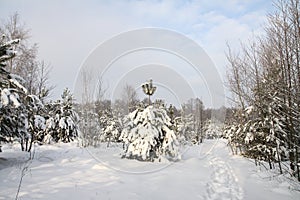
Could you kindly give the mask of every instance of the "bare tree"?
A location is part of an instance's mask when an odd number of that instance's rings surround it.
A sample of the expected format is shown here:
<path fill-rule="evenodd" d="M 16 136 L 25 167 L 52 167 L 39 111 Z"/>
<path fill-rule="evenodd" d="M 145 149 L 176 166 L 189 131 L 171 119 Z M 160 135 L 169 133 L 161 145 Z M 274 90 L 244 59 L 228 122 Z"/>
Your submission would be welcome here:
<path fill-rule="evenodd" d="M 104 84 L 102 76 L 98 76 L 97 80 L 96 93 L 96 101 L 103 101 L 105 96 L 107 92 L 109 87 L 107 85 L 105 88 L 105 84 Z"/>
<path fill-rule="evenodd" d="M 191 125 L 191 130 L 185 136 L 187 140 L 191 140 L 195 143 L 202 143 L 204 135 L 203 134 L 203 127 L 205 119 L 204 112 L 204 107 L 203 102 L 198 98 L 194 98 L 196 99 L 190 99 L 185 103 L 182 106 L 182 112 L 181 117 L 183 122 L 186 121 L 190 121 L 191 122 L 187 122 Z"/>
<path fill-rule="evenodd" d="M 8 61 L 7 66 L 8 71 L 14 74 L 18 75 L 24 79 L 23 84 L 28 90 L 29 93 L 44 97 L 48 96 L 53 88 L 54 87 L 48 84 L 50 67 L 48 66 L 46 67 L 44 61 L 38 61 L 37 56 L 38 51 L 38 47 L 37 43 L 31 44 L 29 40 L 30 38 L 30 31 L 26 28 L 25 24 L 20 22 L 20 17 L 18 13 L 14 13 L 1 27 L 0 25 L 0 34 L 5 36 L 9 40 L 20 39 L 20 44 L 14 49 L 18 52 L 18 56 Z M 42 92 L 41 88 L 43 88 L 43 96 Z"/>
<path fill-rule="evenodd" d="M 126 106 L 126 113 L 130 112 L 134 110 L 136 105 L 137 105 L 138 99 L 137 94 L 134 87 L 130 85 L 126 84 L 123 89 L 122 95 L 122 99 L 124 102 Z"/>
<path fill-rule="evenodd" d="M 40 63 L 39 61 L 39 65 L 37 73 L 37 82 L 36 84 L 37 90 L 36 92 L 41 100 L 44 101 L 47 97 L 51 96 L 51 92 L 54 88 L 54 86 L 52 85 L 50 85 L 49 80 L 51 70 L 51 66 L 50 65 L 45 63 L 45 61 L 41 61 Z"/>
<path fill-rule="evenodd" d="M 93 92 L 94 92 L 92 88 L 93 88 L 93 76 L 91 72 L 84 69 L 80 72 L 81 80 L 81 85 L 82 89 L 81 92 L 81 102 L 84 104 L 91 104 L 93 100 Z"/>

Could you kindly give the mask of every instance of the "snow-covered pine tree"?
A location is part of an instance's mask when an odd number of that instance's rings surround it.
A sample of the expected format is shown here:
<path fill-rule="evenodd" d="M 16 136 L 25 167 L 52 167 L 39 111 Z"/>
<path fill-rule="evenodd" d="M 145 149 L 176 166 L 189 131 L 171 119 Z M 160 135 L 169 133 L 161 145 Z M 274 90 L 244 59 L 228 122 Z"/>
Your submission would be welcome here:
<path fill-rule="evenodd" d="M 43 139 L 45 135 L 45 120 L 44 115 L 46 115 L 44 107 L 44 105 L 41 101 L 38 96 L 34 95 L 27 95 L 26 100 L 25 98 L 28 123 L 28 131 L 30 132 L 31 136 L 30 142 L 28 150 L 30 151 L 30 150 L 32 146 L 33 142 L 42 142 Z"/>
<path fill-rule="evenodd" d="M 284 145 L 286 140 L 286 136 L 287 134 L 285 129 L 286 123 L 280 113 L 283 109 L 281 101 L 276 92 L 274 95 L 266 94 L 266 103 L 260 105 L 260 108 L 256 105 L 247 107 L 244 112 L 244 118 L 248 120 L 240 124 L 236 125 L 234 124 L 230 126 L 225 130 L 225 134 L 231 146 L 233 151 L 237 152 L 237 148 L 246 156 L 254 159 L 260 161 L 265 161 L 269 163 L 269 167 L 272 169 L 274 162 L 278 163 L 281 173 L 281 163 L 282 159 L 287 157 L 288 153 Z"/>
<path fill-rule="evenodd" d="M 55 102 L 49 103 L 47 106 L 49 110 L 49 117 L 47 117 L 45 130 L 46 134 L 44 141 L 48 143 L 52 140 L 56 142 L 60 141 L 63 142 L 69 142 L 74 140 L 78 135 L 79 130 L 78 125 L 79 117 L 74 107 L 74 101 L 73 96 L 67 87 L 62 94 L 62 99 Z"/>
<path fill-rule="evenodd" d="M 0 68 L 1 66 L 0 75 L 1 76 L 0 83 L 0 91 L 1 95 L 0 102 L 0 111 L 1 115 L 0 124 L 0 140 L 6 142 L 14 140 L 12 139 L 16 139 L 20 142 L 22 151 L 30 151 L 33 142 L 38 136 L 41 130 L 37 130 L 44 128 L 41 121 L 43 117 L 39 115 L 40 112 L 43 107 L 43 105 L 37 96 L 28 94 L 27 89 L 23 85 L 25 82 L 23 78 L 17 75 L 11 73 L 6 70 L 6 63 L 17 54 L 13 49 L 15 44 L 17 44 L 20 40 L 13 40 L 9 42 L 4 43 L 2 38 L 0 49 Z"/>
<path fill-rule="evenodd" d="M 60 101 L 50 101 L 45 104 L 45 109 L 47 114 L 45 116 L 45 127 L 44 136 L 42 140 L 43 143 L 49 144 L 52 142 L 54 142 L 54 139 L 57 134 L 58 128 L 58 113 L 60 109 Z"/>
<path fill-rule="evenodd" d="M 5 142 L 9 142 L 17 138 L 22 141 L 28 139 L 30 136 L 27 131 L 28 125 L 26 115 L 23 113 L 24 109 L 24 105 L 20 99 L 25 97 L 27 91 L 25 87 L 21 84 L 22 78 L 13 74 L 9 73 L 6 68 L 6 63 L 16 55 L 16 53 L 14 50 L 14 46 L 19 43 L 19 40 L 15 40 L 4 42 L 5 38 L 4 35 L 0 42 L 0 117 L 0 141 Z"/>
<path fill-rule="evenodd" d="M 146 108 L 139 108 L 132 112 L 127 115 L 125 119 L 125 127 L 121 133 L 120 139 L 124 142 L 125 149 L 123 157 L 145 161 L 153 161 L 158 158 L 164 157 L 173 160 L 180 159 L 179 148 L 178 149 L 179 144 L 177 140 L 176 136 L 173 130 L 171 130 L 171 120 L 167 114 L 165 108 L 152 106 L 151 105 Z"/>

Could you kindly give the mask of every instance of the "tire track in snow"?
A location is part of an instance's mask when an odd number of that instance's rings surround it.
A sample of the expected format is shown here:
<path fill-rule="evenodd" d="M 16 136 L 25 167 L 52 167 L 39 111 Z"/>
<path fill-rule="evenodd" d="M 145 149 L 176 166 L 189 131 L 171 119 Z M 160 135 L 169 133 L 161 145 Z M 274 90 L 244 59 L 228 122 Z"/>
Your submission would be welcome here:
<path fill-rule="evenodd" d="M 207 183 L 207 190 L 206 188 L 207 193 L 205 197 L 207 197 L 204 199 L 211 200 L 242 200 L 243 198 L 243 191 L 239 184 L 237 179 L 230 166 L 226 163 L 220 158 L 216 157 L 212 157 L 208 160 L 210 160 L 209 165 L 213 170 L 213 172 L 211 176 L 211 180 Z"/>

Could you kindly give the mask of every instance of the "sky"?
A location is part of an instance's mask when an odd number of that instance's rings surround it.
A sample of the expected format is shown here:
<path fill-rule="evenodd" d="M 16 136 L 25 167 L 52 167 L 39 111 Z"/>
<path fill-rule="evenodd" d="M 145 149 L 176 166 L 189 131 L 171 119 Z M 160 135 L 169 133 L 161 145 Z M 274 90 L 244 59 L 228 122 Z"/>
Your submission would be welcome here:
<path fill-rule="evenodd" d="M 226 82 L 226 44 L 229 43 L 234 49 L 238 50 L 241 41 L 246 42 L 255 35 L 263 34 L 263 25 L 266 21 L 266 14 L 272 12 L 272 1 L 258 0 L 190 0 L 185 1 L 175 0 L 125 0 L 121 1 L 95 0 L 80 1 L 76 0 L 0 0 L 0 18 L 2 24 L 13 13 L 18 12 L 22 21 L 30 30 L 31 37 L 30 41 L 39 45 L 38 58 L 51 64 L 52 68 L 50 80 L 55 87 L 52 97 L 57 99 L 65 87 L 75 90 L 77 77 L 81 68 L 94 51 L 107 41 L 129 31 L 152 27 L 176 32 L 198 44 L 206 53 L 211 60 L 223 82 Z M 187 98 L 179 100 L 176 96 L 180 91 L 190 90 L 180 86 L 187 84 L 195 97 L 202 98 L 207 107 L 217 107 L 224 103 L 218 103 L 214 105 L 211 101 L 212 97 L 210 88 L 199 82 L 199 78 L 192 76 L 193 72 L 190 66 L 186 66 L 186 70 L 180 71 L 179 66 L 184 66 L 178 57 L 165 53 L 146 51 L 129 54 L 120 60 L 118 66 L 111 73 L 111 77 L 107 73 L 104 82 L 108 88 L 115 88 L 116 92 L 110 89 L 108 97 L 121 95 L 122 85 L 128 83 L 140 91 L 141 77 L 146 78 L 145 73 L 152 71 L 146 66 L 152 66 L 156 73 L 150 75 L 154 78 L 158 78 L 153 82 L 161 86 L 161 93 L 157 92 L 157 98 L 164 98 L 162 94 L 171 93 L 177 100 L 167 97 L 174 104 L 180 104 L 188 98 L 188 94 L 182 94 Z M 122 80 L 113 79 L 114 72 L 118 72 L 122 65 L 136 66 L 136 70 L 124 72 Z M 226 87 L 220 96 L 229 96 Z M 181 85 L 177 80 L 179 76 L 183 81 Z M 202 77 L 203 81 L 207 84 L 206 77 Z M 163 70 L 159 70 L 161 66 L 166 66 Z M 161 76 L 162 72 L 170 76 Z M 169 79 L 165 84 L 162 79 Z M 170 89 L 172 84 L 177 89 Z M 152 56 L 154 61 L 148 58 Z M 120 47 L 114 46 L 115 50 Z M 148 59 L 148 61 L 140 62 Z"/>

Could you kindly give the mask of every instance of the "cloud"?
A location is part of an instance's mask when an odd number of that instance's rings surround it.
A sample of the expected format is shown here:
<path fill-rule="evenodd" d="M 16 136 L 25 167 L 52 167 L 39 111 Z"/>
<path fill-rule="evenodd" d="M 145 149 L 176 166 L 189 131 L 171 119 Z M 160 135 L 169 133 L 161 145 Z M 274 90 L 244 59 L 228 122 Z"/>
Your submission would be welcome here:
<path fill-rule="evenodd" d="M 31 41 L 39 43 L 39 57 L 51 63 L 53 68 L 51 80 L 53 84 L 57 85 L 54 97 L 58 97 L 65 86 L 72 88 L 78 71 L 81 64 L 91 51 L 99 44 L 117 34 L 133 29 L 147 27 L 160 27 L 177 31 L 186 35 L 201 45 L 206 51 L 217 66 L 221 74 L 224 75 L 226 61 L 224 54 L 227 41 L 236 46 L 239 42 L 248 39 L 252 34 L 252 32 L 261 33 L 261 29 L 260 24 L 264 22 L 266 11 L 271 10 L 271 2 L 262 0 L 244 0 L 240 1 L 236 0 L 231 0 L 225 1 L 219 0 L 213 1 L 209 0 L 193 1 L 150 0 L 142 1 L 131 0 L 123 1 L 103 1 L 90 0 L 85 2 L 68 0 L 64 1 L 55 0 L 41 1 L 30 0 L 28 1 L 2 0 L 0 8 L 0 18 L 4 19 L 17 10 L 30 29 L 33 37 Z"/>

